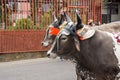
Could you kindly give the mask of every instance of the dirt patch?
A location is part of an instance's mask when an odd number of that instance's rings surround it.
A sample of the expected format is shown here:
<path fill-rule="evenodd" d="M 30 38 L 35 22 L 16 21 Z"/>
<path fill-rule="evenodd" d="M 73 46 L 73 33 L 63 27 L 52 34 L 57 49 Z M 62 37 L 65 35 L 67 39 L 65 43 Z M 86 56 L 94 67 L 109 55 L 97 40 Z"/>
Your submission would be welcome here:
<path fill-rule="evenodd" d="M 46 52 L 30 52 L 28 53 L 11 53 L 7 54 L 9 53 L 0 54 L 0 62 L 5 62 L 12 61 L 21 60 L 30 59 L 39 58 L 46 57 Z"/>

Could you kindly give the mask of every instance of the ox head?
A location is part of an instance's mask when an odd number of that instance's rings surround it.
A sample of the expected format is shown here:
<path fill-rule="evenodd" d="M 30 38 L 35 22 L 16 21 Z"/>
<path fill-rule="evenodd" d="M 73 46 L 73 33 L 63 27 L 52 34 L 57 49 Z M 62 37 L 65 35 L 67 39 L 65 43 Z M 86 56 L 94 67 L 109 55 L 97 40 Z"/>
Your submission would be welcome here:
<path fill-rule="evenodd" d="M 55 15 L 53 17 L 54 17 L 54 22 L 48 26 L 48 28 L 46 29 L 46 33 L 44 39 L 43 39 L 42 44 L 43 46 L 48 46 L 52 44 L 55 38 L 59 31 L 60 31 L 60 28 L 63 29 L 64 27 L 63 26 L 65 26 L 68 22 L 71 22 L 71 20 L 68 15 L 64 12 L 64 14 L 61 14 L 61 18 L 60 21 L 58 21 Z M 66 22 L 63 23 L 64 15 L 66 19 Z M 61 28 L 61 26 L 63 27 L 63 28 Z M 60 25 L 62 25 L 60 26 Z"/>
<path fill-rule="evenodd" d="M 73 23 L 70 19 L 68 23 L 65 27 L 65 28 L 60 31 L 55 40 L 49 51 L 47 53 L 48 57 L 49 57 L 64 56 L 65 58 L 65 56 L 70 57 L 72 56 L 70 55 L 75 55 L 73 53 L 77 52 L 75 51 L 80 51 L 80 45 L 78 36 L 76 34 L 76 30 L 79 29 L 83 28 L 82 22 L 80 17 L 77 12 L 77 24 L 76 25 L 74 24 Z"/>
<path fill-rule="evenodd" d="M 59 26 L 62 24 L 63 20 L 63 15 L 61 13 L 61 18 L 58 22 L 58 20 L 55 15 L 53 15 L 54 21 L 50 24 L 46 30 L 46 32 L 44 38 L 42 42 L 42 45 L 47 47 L 48 46 L 52 44 L 56 36 L 56 35 L 59 31 Z"/>

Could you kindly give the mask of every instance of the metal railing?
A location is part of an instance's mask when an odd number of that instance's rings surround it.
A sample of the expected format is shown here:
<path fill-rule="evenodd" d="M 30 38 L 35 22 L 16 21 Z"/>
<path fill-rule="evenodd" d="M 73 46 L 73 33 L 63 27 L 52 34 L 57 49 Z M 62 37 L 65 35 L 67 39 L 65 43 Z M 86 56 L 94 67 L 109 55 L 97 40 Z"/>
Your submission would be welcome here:
<path fill-rule="evenodd" d="M 102 0 L 0 0 L 0 29 L 7 29 L 11 30 L 20 29 L 45 29 L 52 21 L 52 14 L 54 10 L 55 12 L 57 17 L 59 18 L 60 12 L 62 9 L 66 9 L 67 12 L 70 16 L 73 21 L 77 20 L 76 19 L 76 17 L 74 13 L 74 9 L 76 9 L 76 8 L 81 11 L 80 12 L 83 22 L 86 24 L 89 19 L 93 19 L 96 23 L 101 22 L 101 8 Z"/>
<path fill-rule="evenodd" d="M 73 21 L 75 22 L 76 20 L 75 9 L 77 8 L 80 12 L 81 18 L 82 16 L 83 23 L 87 24 L 87 22 L 89 19 L 93 19 L 96 23 L 100 21 L 101 23 L 101 0 L 0 0 L 0 53 L 7 53 L 26 52 L 41 51 L 45 51 L 49 48 L 45 48 L 40 45 L 41 42 L 45 33 L 45 30 L 42 29 L 45 29 L 52 21 L 52 14 L 54 11 L 56 15 L 59 20 L 60 14 L 60 13 L 63 9 L 66 10 L 66 11 L 72 20 Z"/>

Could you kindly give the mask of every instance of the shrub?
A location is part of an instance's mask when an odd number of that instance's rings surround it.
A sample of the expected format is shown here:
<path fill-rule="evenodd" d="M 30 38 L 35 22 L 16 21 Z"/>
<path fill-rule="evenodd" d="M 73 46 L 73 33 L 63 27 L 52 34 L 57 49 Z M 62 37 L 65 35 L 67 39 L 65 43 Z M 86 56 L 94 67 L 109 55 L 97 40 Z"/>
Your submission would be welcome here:
<path fill-rule="evenodd" d="M 33 21 L 32 21 L 29 19 L 20 19 L 18 20 L 17 20 L 16 24 L 15 29 L 33 29 L 34 27 L 33 28 L 34 24 Z"/>
<path fill-rule="evenodd" d="M 50 9 L 48 12 L 44 13 L 43 17 L 42 15 L 42 20 L 40 22 L 40 28 L 43 29 L 47 28 L 47 27 L 52 21 L 52 15 L 51 17 L 52 11 Z"/>

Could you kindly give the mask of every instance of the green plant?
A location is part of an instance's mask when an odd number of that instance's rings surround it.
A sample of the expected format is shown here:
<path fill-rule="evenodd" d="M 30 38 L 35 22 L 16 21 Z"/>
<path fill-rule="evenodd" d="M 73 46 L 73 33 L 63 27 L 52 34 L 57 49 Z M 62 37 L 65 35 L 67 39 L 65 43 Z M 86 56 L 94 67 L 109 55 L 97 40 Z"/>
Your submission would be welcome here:
<path fill-rule="evenodd" d="M 34 27 L 33 28 L 34 24 L 33 21 L 32 21 L 29 19 L 20 19 L 18 20 L 17 20 L 16 24 L 15 29 L 33 29 Z"/>
<path fill-rule="evenodd" d="M 2 20 L 2 6 L 0 6 L 0 23 Z"/>
<path fill-rule="evenodd" d="M 52 22 L 52 18 L 51 13 L 52 15 L 52 10 L 47 11 L 49 12 L 44 13 L 44 16 L 43 14 L 42 19 L 40 23 L 40 28 L 43 29 L 47 28 L 48 25 Z"/>

